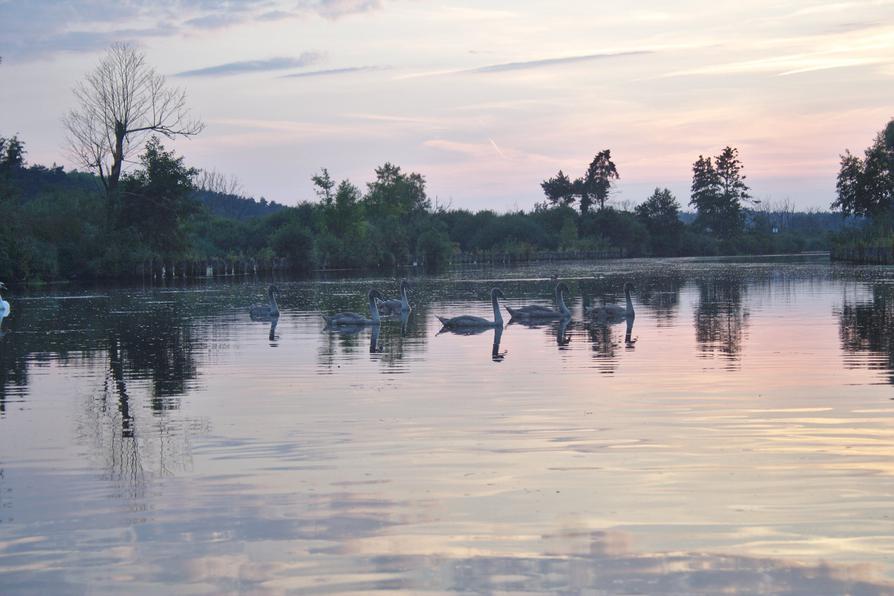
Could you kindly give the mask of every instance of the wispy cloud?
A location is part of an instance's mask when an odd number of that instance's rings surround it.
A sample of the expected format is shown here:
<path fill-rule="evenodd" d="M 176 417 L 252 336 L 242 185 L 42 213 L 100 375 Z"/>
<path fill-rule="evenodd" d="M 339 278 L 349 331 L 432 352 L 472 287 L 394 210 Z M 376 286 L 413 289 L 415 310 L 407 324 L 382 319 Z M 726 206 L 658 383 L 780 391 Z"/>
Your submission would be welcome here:
<path fill-rule="evenodd" d="M 306 52 L 297 57 L 278 57 L 266 59 L 231 62 L 177 73 L 175 76 L 182 77 L 189 77 L 228 76 L 242 74 L 264 72 L 294 68 L 302 68 L 319 62 L 322 58 L 321 53 L 311 52 Z"/>
<path fill-rule="evenodd" d="M 301 78 L 327 76 L 382 70 L 386 69 L 389 67 L 379 66 L 359 66 L 355 67 L 348 67 L 311 71 L 295 73 L 281 76 L 281 78 Z"/>
<path fill-rule="evenodd" d="M 651 54 L 655 52 L 649 50 L 638 50 L 634 51 L 611 52 L 543 59 L 497 64 L 459 71 L 463 73 L 493 73 L 560 66 L 584 62 Z"/>
<path fill-rule="evenodd" d="M 400 80 L 461 74 L 487 74 L 556 67 L 566 66 L 566 65 L 591 61 L 604 60 L 642 55 L 647 55 L 657 53 L 654 49 L 636 50 L 599 53 L 524 61 L 494 64 L 480 67 L 461 69 L 445 69 L 410 73 L 397 76 L 394 80 Z"/>

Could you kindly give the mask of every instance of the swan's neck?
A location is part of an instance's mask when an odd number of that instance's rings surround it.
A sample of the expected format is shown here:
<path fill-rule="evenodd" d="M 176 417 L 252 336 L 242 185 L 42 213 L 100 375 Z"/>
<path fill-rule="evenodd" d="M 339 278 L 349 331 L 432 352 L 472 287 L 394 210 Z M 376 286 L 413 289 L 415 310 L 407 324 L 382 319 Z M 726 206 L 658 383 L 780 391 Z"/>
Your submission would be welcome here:
<path fill-rule="evenodd" d="M 626 306 L 626 311 L 627 315 L 631 317 L 635 314 L 630 294 L 630 290 L 627 288 L 625 288 Z"/>
<path fill-rule="evenodd" d="M 571 313 L 564 301 L 564 293 L 560 290 L 558 293 L 558 307 L 561 314 L 565 317 L 570 317 Z"/>
<path fill-rule="evenodd" d="M 275 292 L 271 291 L 270 293 L 269 291 L 270 308 L 272 312 L 278 312 L 278 307 L 275 296 Z"/>
<path fill-rule="evenodd" d="M 498 303 L 498 299 L 496 293 L 492 293 L 492 304 L 494 312 L 494 321 L 496 326 L 502 327 L 503 321 L 499 307 Z"/>
<path fill-rule="evenodd" d="M 401 284 L 401 302 L 402 310 L 409 310 L 409 306 L 406 283 Z"/>
<path fill-rule="evenodd" d="M 371 316 L 372 323 L 379 323 L 380 319 L 378 308 L 375 297 L 371 295 L 369 297 L 369 308 Z"/>

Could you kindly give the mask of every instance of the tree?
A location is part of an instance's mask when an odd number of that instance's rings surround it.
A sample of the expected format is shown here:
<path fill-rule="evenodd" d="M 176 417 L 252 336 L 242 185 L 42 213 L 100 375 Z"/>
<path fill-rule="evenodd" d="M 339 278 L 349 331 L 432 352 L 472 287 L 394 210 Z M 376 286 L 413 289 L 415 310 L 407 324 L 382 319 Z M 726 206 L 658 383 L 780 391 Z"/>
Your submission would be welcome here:
<path fill-rule="evenodd" d="M 81 165 L 97 172 L 106 191 L 110 215 L 112 203 L 126 158 L 141 147 L 148 134 L 159 134 L 171 139 L 178 136 L 190 137 L 199 133 L 204 126 L 200 121 L 190 118 L 186 105 L 185 91 L 167 86 L 165 78 L 146 63 L 144 54 L 131 45 L 124 43 L 117 43 L 112 45 L 98 66 L 73 89 L 78 105 L 64 119 L 71 151 Z"/>
<path fill-rule="evenodd" d="M 743 224 L 742 201 L 751 199 L 747 186 L 744 182 L 745 176 L 741 174 L 742 165 L 738 157 L 738 150 L 728 146 L 712 161 L 710 157 L 706 158 L 701 155 L 693 165 L 693 174 L 690 205 L 695 206 L 698 212 L 697 224 L 701 227 L 709 229 L 717 235 L 723 237 L 735 236 L 741 232 Z"/>
<path fill-rule="evenodd" d="M 19 140 L 17 134 L 9 138 L 0 137 L 0 167 L 9 168 L 21 168 L 24 164 L 24 156 L 26 152 L 23 142 Z"/>
<path fill-rule="evenodd" d="M 580 207 L 582 213 L 586 213 L 594 200 L 598 202 L 600 211 L 605 208 L 605 204 L 608 199 L 613 181 L 620 179 L 617 169 L 611 158 L 611 154 L 609 148 L 601 151 L 593 158 L 580 185 Z"/>
<path fill-rule="evenodd" d="M 24 143 L 18 139 L 17 134 L 9 138 L 0 137 L 0 201 L 13 198 L 14 192 L 13 175 L 16 170 L 20 170 L 24 165 L 24 156 L 26 152 L 24 147 Z"/>
<path fill-rule="evenodd" d="M 748 192 L 749 188 L 744 182 L 746 176 L 741 173 L 743 167 L 741 162 L 738 158 L 738 149 L 726 146 L 721 153 L 715 159 L 715 167 L 720 187 L 721 197 L 726 203 L 736 204 L 741 207 L 741 202 L 755 202 Z"/>
<path fill-rule="evenodd" d="M 402 217 L 412 214 L 426 211 L 431 208 L 431 203 L 425 192 L 425 181 L 422 175 L 416 173 L 404 174 L 399 166 L 386 162 L 383 166 L 376 168 L 376 180 L 368 184 L 368 191 L 364 200 L 372 215 L 393 216 Z"/>
<path fill-rule="evenodd" d="M 213 169 L 210 170 L 202 169 L 197 176 L 195 184 L 198 190 L 225 195 L 239 196 L 242 191 L 242 186 L 237 177 L 232 175 L 228 176 Z"/>
<path fill-rule="evenodd" d="M 841 157 L 841 164 L 836 184 L 837 198 L 832 204 L 832 208 L 840 210 L 844 215 L 860 215 L 878 218 L 889 216 L 894 205 L 894 120 L 892 120 L 882 132 L 878 133 L 872 145 L 866 149 L 862 159 L 846 150 Z"/>
<path fill-rule="evenodd" d="M 547 199 L 552 206 L 569 206 L 574 203 L 575 199 L 574 185 L 570 178 L 560 169 L 555 177 L 545 180 L 540 184 Z"/>
<path fill-rule="evenodd" d="M 325 206 L 331 206 L 333 199 L 333 189 L 336 185 L 335 181 L 330 176 L 326 168 L 322 168 L 320 174 L 313 175 L 311 179 L 315 187 L 314 190 Z"/>
<path fill-rule="evenodd" d="M 272 234 L 270 242 L 276 254 L 287 258 L 292 269 L 303 271 L 310 270 L 314 265 L 314 241 L 312 233 L 296 218 L 292 218 L 283 226 L 278 229 Z"/>
<path fill-rule="evenodd" d="M 198 203 L 190 196 L 194 190 L 193 179 L 199 171 L 183 165 L 183 158 L 165 150 L 157 137 L 153 136 L 146 144 L 145 151 L 140 157 L 142 168 L 122 178 L 122 203 L 119 217 L 122 227 L 135 230 L 142 241 L 164 259 L 179 257 L 188 247 L 185 225 L 188 218 L 198 210 Z"/>
<path fill-rule="evenodd" d="M 656 188 L 650 197 L 634 209 L 638 219 L 643 222 L 649 231 L 653 253 L 660 255 L 667 255 L 677 253 L 684 224 L 679 220 L 679 203 L 670 190 Z"/>

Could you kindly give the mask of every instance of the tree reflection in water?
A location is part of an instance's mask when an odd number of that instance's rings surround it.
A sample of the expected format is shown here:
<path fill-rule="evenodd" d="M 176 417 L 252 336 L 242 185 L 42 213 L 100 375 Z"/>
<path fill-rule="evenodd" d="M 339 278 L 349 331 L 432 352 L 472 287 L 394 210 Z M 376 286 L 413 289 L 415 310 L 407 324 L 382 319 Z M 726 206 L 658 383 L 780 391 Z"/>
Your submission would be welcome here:
<path fill-rule="evenodd" d="M 638 280 L 638 287 L 636 293 L 636 298 L 643 306 L 645 311 L 650 312 L 654 315 L 658 327 L 672 327 L 677 316 L 680 302 L 680 294 L 686 279 L 680 274 L 674 273 L 667 275 L 656 275 Z"/>
<path fill-rule="evenodd" d="M 743 307 L 743 299 L 744 287 L 741 279 L 735 276 L 727 276 L 707 280 L 699 278 L 696 282 L 699 294 L 699 300 L 694 313 L 697 347 L 702 356 L 707 357 L 718 356 L 727 362 L 728 368 L 738 368 L 740 360 L 743 340 L 747 326 L 748 310 Z"/>
<path fill-rule="evenodd" d="M 208 352 L 207 340 L 198 332 L 194 298 L 183 300 L 176 297 L 159 303 L 148 302 L 144 293 L 133 296 L 74 296 L 39 298 L 20 302 L 17 314 L 26 326 L 7 325 L 8 335 L 0 340 L 0 415 L 5 414 L 7 397 L 27 388 L 29 366 L 43 362 L 65 365 L 77 358 L 91 369 L 106 368 L 99 388 L 86 398 L 84 411 L 78 418 L 78 436 L 90 446 L 108 477 L 118 482 L 129 496 L 140 497 L 148 477 L 170 475 L 190 465 L 188 429 L 201 423 L 168 417 L 167 412 L 178 408 L 180 396 L 199 387 L 195 354 Z"/>
<path fill-rule="evenodd" d="M 839 333 L 842 349 L 847 353 L 844 363 L 847 368 L 865 367 L 870 369 L 887 371 L 888 382 L 894 384 L 894 287 L 888 284 L 876 284 L 871 287 L 872 301 L 845 300 L 840 308 L 836 313 L 839 320 Z"/>
<path fill-rule="evenodd" d="M 86 414 L 80 428 L 82 436 L 92 443 L 110 479 L 116 481 L 129 496 L 137 499 L 143 495 L 146 482 L 152 478 L 171 476 L 191 466 L 189 432 L 206 430 L 205 424 L 182 419 L 172 419 L 167 412 L 179 408 L 179 397 L 198 388 L 198 376 L 194 353 L 206 349 L 204 340 L 197 336 L 193 320 L 185 316 L 176 305 L 164 305 L 144 312 L 140 316 L 124 315 L 110 317 L 104 354 L 107 359 L 107 371 L 102 388 L 88 404 Z"/>

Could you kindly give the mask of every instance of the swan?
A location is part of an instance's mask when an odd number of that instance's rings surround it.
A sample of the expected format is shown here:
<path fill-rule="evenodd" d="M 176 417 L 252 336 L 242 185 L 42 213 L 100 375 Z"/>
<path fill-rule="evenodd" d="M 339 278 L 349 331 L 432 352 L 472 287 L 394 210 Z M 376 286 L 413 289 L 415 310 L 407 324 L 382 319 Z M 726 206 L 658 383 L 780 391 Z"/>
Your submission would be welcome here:
<path fill-rule="evenodd" d="M 8 316 L 11 310 L 9 302 L 2 299 L 2 296 L 0 296 L 0 318 Z M 8 289 L 4 283 L 0 281 L 0 290 L 4 290 Z"/>
<path fill-rule="evenodd" d="M 278 292 L 278 288 L 272 284 L 268 289 L 268 294 L 269 304 L 252 305 L 250 308 L 250 315 L 252 318 L 267 319 L 279 317 L 279 311 L 275 296 Z"/>
<path fill-rule="evenodd" d="M 380 324 L 380 317 L 377 305 L 377 298 L 381 299 L 382 295 L 378 290 L 370 289 L 368 293 L 368 301 L 370 313 L 370 318 L 367 318 L 360 314 L 351 312 L 343 312 L 330 316 L 322 315 L 324 320 L 328 326 L 332 327 L 339 326 L 350 326 L 357 327 Z"/>
<path fill-rule="evenodd" d="M 623 320 L 631 320 L 635 318 L 635 314 L 630 294 L 633 287 L 632 283 L 627 282 L 624 287 L 626 302 L 626 308 L 616 304 L 610 304 L 592 309 L 589 314 L 591 318 L 601 321 L 610 321 L 619 322 Z"/>
<path fill-rule="evenodd" d="M 525 320 L 538 319 L 542 320 L 549 319 L 561 319 L 571 317 L 571 312 L 564 303 L 563 294 L 570 291 L 565 283 L 558 283 L 555 288 L 555 298 L 558 309 L 551 308 L 539 305 L 530 305 L 518 308 L 505 307 L 513 319 L 520 319 Z"/>
<path fill-rule="evenodd" d="M 498 297 L 505 297 L 501 290 L 497 288 L 493 288 L 491 292 L 491 296 L 494 315 L 494 321 L 479 317 L 468 315 L 464 315 L 451 318 L 437 317 L 444 327 L 450 329 L 457 329 L 480 328 L 497 327 L 502 328 L 503 322 L 498 303 Z"/>
<path fill-rule="evenodd" d="M 409 284 L 405 278 L 400 283 L 400 299 L 393 299 L 378 301 L 378 306 L 381 316 L 394 315 L 409 312 L 410 308 L 407 291 Z"/>

